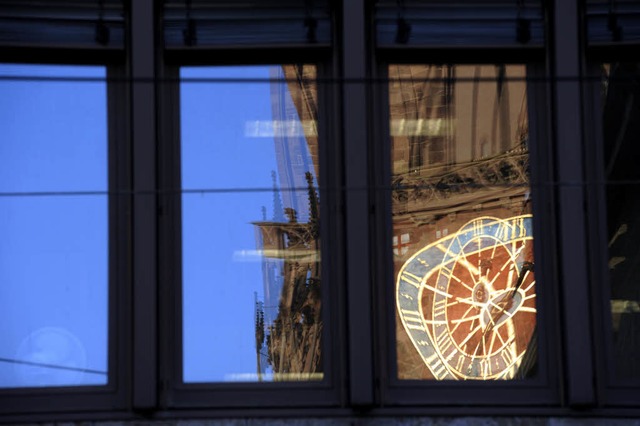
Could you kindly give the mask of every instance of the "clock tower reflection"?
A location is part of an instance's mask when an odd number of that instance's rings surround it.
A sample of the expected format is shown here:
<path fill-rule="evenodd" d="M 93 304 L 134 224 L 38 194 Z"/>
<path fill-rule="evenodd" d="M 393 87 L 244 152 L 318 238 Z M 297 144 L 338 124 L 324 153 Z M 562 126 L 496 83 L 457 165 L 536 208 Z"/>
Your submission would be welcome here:
<path fill-rule="evenodd" d="M 287 222 L 269 221 L 255 222 L 258 232 L 258 240 L 265 257 L 263 272 L 265 276 L 265 286 L 271 286 L 265 290 L 267 306 L 256 303 L 256 344 L 257 366 L 259 376 L 263 376 L 267 369 L 272 370 L 274 380 L 316 380 L 322 378 L 322 332 L 319 242 L 318 197 L 311 172 L 305 174 L 308 183 L 309 219 L 306 223 L 298 223 L 296 210 L 285 207 L 285 213 L 288 218 Z M 280 286 L 272 284 L 277 274 L 281 274 Z M 276 268 L 275 274 L 268 269 Z"/>
<path fill-rule="evenodd" d="M 390 65 L 389 70 L 389 106 L 390 112 L 392 187 L 391 191 L 393 235 L 411 234 L 410 247 L 403 253 L 393 252 L 396 286 L 396 349 L 398 377 L 402 379 L 473 380 L 513 379 L 531 376 L 535 370 L 536 295 L 533 267 L 533 245 L 528 150 L 529 141 L 525 67 L 516 65 Z"/>

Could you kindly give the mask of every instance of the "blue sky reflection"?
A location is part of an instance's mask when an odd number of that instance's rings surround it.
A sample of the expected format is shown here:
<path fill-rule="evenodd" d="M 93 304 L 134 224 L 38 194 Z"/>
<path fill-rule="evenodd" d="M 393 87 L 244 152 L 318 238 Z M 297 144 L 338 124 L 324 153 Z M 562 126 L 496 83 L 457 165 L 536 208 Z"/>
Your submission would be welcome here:
<path fill-rule="evenodd" d="M 274 87 L 272 82 L 187 82 L 191 79 L 270 79 L 280 67 L 195 67 L 181 69 L 181 77 L 187 80 L 181 84 L 182 188 L 187 189 L 214 189 L 214 192 L 188 193 L 182 195 L 183 243 L 183 379 L 187 382 L 212 382 L 257 380 L 254 312 L 256 295 L 261 301 L 264 297 L 264 289 L 262 257 L 257 252 L 257 231 L 252 222 L 274 219 L 274 201 L 272 173 L 278 169 L 273 137 L 257 128 L 273 129 L 273 105 Z M 239 189 L 244 192 L 216 192 L 215 189 Z M 304 137 L 299 123 L 292 133 Z M 307 151 L 305 161 L 311 161 Z"/>
<path fill-rule="evenodd" d="M 107 383 L 108 271 L 108 215 L 106 194 L 73 194 L 86 191 L 107 192 L 107 141 L 106 82 L 36 81 L 26 80 L 0 81 L 0 234 L 4 237 L 0 249 L 0 300 L 4 301 L 0 321 L 3 325 L 0 342 L 0 387 L 98 385 Z M 0 65 L 0 75 L 24 76 L 105 78 L 105 67 L 18 65 Z"/>

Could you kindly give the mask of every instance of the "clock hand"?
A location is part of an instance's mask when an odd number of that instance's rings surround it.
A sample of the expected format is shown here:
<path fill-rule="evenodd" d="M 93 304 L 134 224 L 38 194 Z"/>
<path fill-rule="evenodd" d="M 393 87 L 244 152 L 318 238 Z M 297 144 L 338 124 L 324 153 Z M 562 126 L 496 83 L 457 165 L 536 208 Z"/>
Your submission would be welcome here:
<path fill-rule="evenodd" d="M 472 355 L 476 356 L 480 347 L 485 341 L 487 335 L 495 329 L 498 322 L 502 315 L 507 315 L 510 317 L 514 316 L 509 311 L 510 303 L 513 299 L 513 296 L 517 290 L 517 288 L 507 297 L 505 297 L 497 302 L 497 304 L 490 300 L 488 303 L 490 307 L 488 314 L 489 320 L 480 337 L 480 341 L 476 346 Z M 516 283 L 517 286 L 521 285 L 521 281 L 520 277 Z M 521 276 L 524 277 L 524 272 Z"/>
<path fill-rule="evenodd" d="M 497 321 L 503 314 L 505 314 L 512 318 L 513 314 L 509 312 L 510 306 L 513 299 L 518 290 L 521 286 L 528 272 L 533 271 L 534 264 L 532 262 L 524 261 L 519 275 L 508 298 L 505 297 L 496 304 L 491 300 L 488 302 L 491 306 L 489 314 L 490 321 L 487 327 L 483 333 L 483 338 L 490 329 L 494 328 Z"/>
<path fill-rule="evenodd" d="M 481 335 L 480 340 L 473 352 L 474 356 L 476 356 L 488 333 L 494 330 L 498 319 L 504 314 L 508 314 L 508 310 L 507 306 L 509 305 L 508 301 L 512 300 L 523 282 L 528 272 L 532 272 L 534 267 L 533 262 L 525 261 L 522 265 L 519 276 L 513 286 L 513 289 L 510 294 L 508 299 L 503 299 L 496 304 L 490 301 L 491 307 L 489 314 L 489 321 L 486 328 L 483 331 Z"/>
<path fill-rule="evenodd" d="M 512 293 L 511 294 L 512 299 L 522 284 L 527 273 L 528 272 L 532 272 L 534 268 L 534 264 L 531 262 L 527 261 L 523 262 L 523 263 L 517 280 L 513 287 Z"/>
<path fill-rule="evenodd" d="M 483 343 L 489 331 L 493 330 L 496 322 L 494 317 L 495 316 L 490 314 L 490 320 L 486 327 L 482 330 L 482 334 L 480 336 L 480 341 L 476 346 L 473 352 L 474 357 L 478 355 L 478 351 Z M 472 332 L 469 336 L 468 336 L 466 340 L 468 340 L 472 337 L 475 332 L 475 329 L 473 334 Z"/>

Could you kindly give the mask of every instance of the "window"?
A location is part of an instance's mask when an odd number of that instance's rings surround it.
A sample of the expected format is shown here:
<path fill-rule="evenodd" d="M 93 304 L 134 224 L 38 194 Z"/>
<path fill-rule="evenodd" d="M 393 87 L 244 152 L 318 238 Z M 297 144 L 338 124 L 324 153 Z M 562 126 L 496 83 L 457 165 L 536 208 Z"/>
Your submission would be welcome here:
<path fill-rule="evenodd" d="M 534 271 L 533 226 L 529 177 L 528 126 L 525 67 L 520 65 L 389 65 L 390 128 L 397 129 L 391 140 L 392 182 L 392 206 L 396 316 L 397 371 L 399 379 L 480 380 L 525 378 L 535 373 L 536 297 Z M 421 147 L 437 142 L 443 147 L 438 164 L 420 155 Z"/>
<path fill-rule="evenodd" d="M 638 109 L 633 100 L 637 87 L 637 63 L 616 63 L 603 66 L 604 82 L 602 91 L 603 105 L 603 135 L 604 167 L 607 184 L 606 188 L 607 228 L 609 256 L 608 265 L 611 283 L 611 305 L 614 359 L 614 377 L 618 380 L 637 380 L 640 375 L 632 360 L 638 348 L 636 328 L 638 310 L 636 248 L 636 236 L 637 184 L 638 178 L 634 161 L 636 157 L 633 139 L 637 131 L 634 127 L 635 119 Z"/>
<path fill-rule="evenodd" d="M 0 182 L 3 242 L 0 249 L 1 297 L 7 303 L 0 316 L 5 330 L 1 345 L 0 388 L 105 385 L 108 381 L 109 331 L 109 255 L 108 160 L 105 67 L 24 65 L 1 65 L 0 73 L 17 78 L 0 82 L 0 105 L 3 122 L 2 164 Z"/>
<path fill-rule="evenodd" d="M 375 129 L 389 138 L 377 138 L 374 157 L 379 176 L 375 178 L 378 228 L 385 237 L 385 246 L 374 251 L 378 258 L 386 258 L 386 265 L 376 267 L 378 309 L 386 313 L 384 344 L 387 354 L 378 357 L 386 387 L 382 399 L 388 404 L 438 406 L 463 402 L 485 406 L 499 400 L 514 404 L 552 404 L 558 398 L 556 365 L 553 359 L 557 341 L 551 330 L 555 303 L 553 265 L 543 253 L 552 253 L 554 241 L 541 230 L 553 228 L 555 219 L 546 198 L 552 195 L 544 183 L 554 179 L 545 164 L 553 159 L 548 129 L 550 122 L 538 107 L 548 103 L 542 52 L 554 36 L 543 33 L 544 7 L 533 2 L 478 4 L 436 2 L 378 3 L 375 8 L 379 84 L 374 86 L 385 123 Z M 477 17 L 473 28 L 463 24 L 469 13 Z"/>
<path fill-rule="evenodd" d="M 336 206 L 336 191 L 324 192 L 334 176 L 324 176 L 324 170 L 337 171 L 330 163 L 339 142 L 331 140 L 325 131 L 330 102 L 324 102 L 333 86 L 317 84 L 328 77 L 328 55 L 331 37 L 328 4 L 319 1 L 313 5 L 265 4 L 257 20 L 245 21 L 242 5 L 192 4 L 166 4 L 164 10 L 165 64 L 163 71 L 167 81 L 161 86 L 163 131 L 159 137 L 160 189 L 169 195 L 159 197 L 166 215 L 159 222 L 162 317 L 175 319 L 161 325 L 161 343 L 166 350 L 160 356 L 166 386 L 160 396 L 170 408 L 335 406 L 342 397 L 338 385 L 344 379 L 340 367 L 342 341 L 338 338 L 338 273 L 329 267 L 336 262 L 325 248 L 336 245 L 336 219 L 327 217 L 327 210 Z M 227 33 L 214 25 L 222 17 L 235 28 L 247 28 L 246 33 Z M 249 53 L 239 60 L 237 55 L 226 56 L 227 44 Z M 187 26 L 198 46 L 187 43 L 182 30 Z M 254 44 L 265 42 L 265 49 L 254 49 Z M 217 52 L 207 57 L 201 50 Z"/>
<path fill-rule="evenodd" d="M 129 198 L 131 194 L 128 163 L 127 111 L 122 80 L 124 10 L 121 2 L 108 0 L 104 2 L 48 2 L 26 7 L 20 2 L 0 1 L 2 28 L 0 42 L 3 62 L 0 66 L 2 150 L 1 228 L 5 237 L 1 246 L 2 299 L 7 302 L 2 311 L 3 331 L 0 373 L 1 412 L 15 420 L 25 414 L 50 416 L 89 410 L 111 410 L 127 407 L 125 377 L 130 376 L 125 343 L 128 338 L 127 311 L 131 281 L 128 254 L 131 246 Z"/>
<path fill-rule="evenodd" d="M 182 67 L 181 74 L 182 266 L 182 304 L 183 382 L 243 382 L 321 380 L 323 376 L 323 328 L 318 179 L 319 175 L 315 74 L 314 66 L 273 65 L 258 67 Z"/>
<path fill-rule="evenodd" d="M 632 360 L 637 350 L 637 337 L 634 331 L 637 320 L 637 310 L 635 248 L 636 228 L 634 214 L 638 198 L 636 192 L 638 180 L 633 166 L 635 123 L 637 108 L 634 98 L 637 88 L 637 65 L 634 61 L 632 51 L 638 42 L 637 17 L 638 3 L 633 1 L 610 5 L 596 0 L 586 2 L 587 78 L 585 85 L 588 102 L 586 110 L 589 134 L 584 138 L 589 179 L 586 188 L 590 203 L 590 231 L 593 235 L 591 250 L 595 283 L 593 290 L 593 304 L 599 320 L 594 328 L 594 342 L 602 348 L 596 359 L 600 375 L 599 399 L 612 406 L 632 406 L 636 404 L 638 393 L 638 372 Z"/>

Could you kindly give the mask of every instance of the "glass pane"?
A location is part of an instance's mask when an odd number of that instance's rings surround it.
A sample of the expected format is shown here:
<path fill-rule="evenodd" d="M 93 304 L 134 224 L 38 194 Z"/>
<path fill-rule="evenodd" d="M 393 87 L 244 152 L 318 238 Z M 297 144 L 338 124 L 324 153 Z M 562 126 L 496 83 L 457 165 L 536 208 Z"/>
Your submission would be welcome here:
<path fill-rule="evenodd" d="M 227 67 L 194 67 L 181 69 L 182 165 L 183 323 L 183 381 L 188 382 L 211 382 L 317 380 L 322 378 L 322 338 L 318 203 L 318 144 L 317 140 L 315 66 Z"/>
<path fill-rule="evenodd" d="M 640 156 L 637 140 L 640 133 L 640 83 L 640 65 L 636 63 L 619 63 L 603 65 L 604 83 L 602 89 L 604 109 L 603 116 L 604 167 L 606 175 L 607 221 L 609 237 L 609 266 L 611 281 L 611 305 L 613 326 L 615 377 L 623 379 L 640 379 L 640 366 L 637 361 L 640 353 L 640 247 L 637 243 L 640 239 L 640 169 L 637 164 L 637 160 Z"/>
<path fill-rule="evenodd" d="M 478 380 L 525 378 L 536 373 L 536 310 L 531 207 L 528 170 L 528 129 L 525 66 L 492 65 L 391 65 L 389 69 L 392 187 L 393 254 L 395 275 L 397 368 L 399 379 Z"/>
<path fill-rule="evenodd" d="M 102 81 L 83 82 L 73 81 L 74 77 L 105 78 L 105 67 L 88 67 L 21 65 L 0 65 L 0 75 L 26 77 L 22 79 L 0 79 L 0 126 L 2 137 L 0 151 L 0 283 L 2 338 L 0 342 L 0 387 L 102 385 L 107 383 L 108 335 L 108 247 L 107 116 L 106 83 Z"/>

